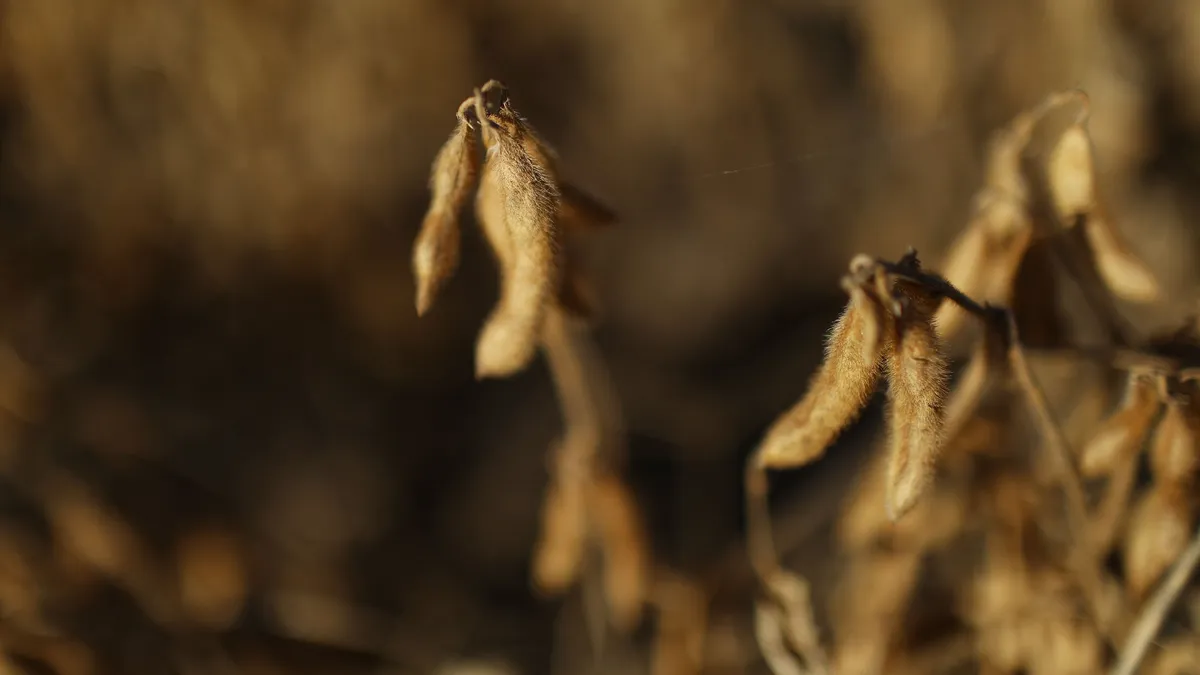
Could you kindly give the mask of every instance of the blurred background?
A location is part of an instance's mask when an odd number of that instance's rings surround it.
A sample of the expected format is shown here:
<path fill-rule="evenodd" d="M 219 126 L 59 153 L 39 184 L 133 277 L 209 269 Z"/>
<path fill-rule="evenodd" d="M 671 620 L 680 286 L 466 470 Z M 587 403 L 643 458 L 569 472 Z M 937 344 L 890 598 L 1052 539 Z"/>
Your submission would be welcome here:
<path fill-rule="evenodd" d="M 564 176 L 615 207 L 623 222 L 592 236 L 584 251 L 604 307 L 596 338 L 614 376 L 629 429 L 629 472 L 661 562 L 692 575 L 726 575 L 732 610 L 747 612 L 753 587 L 741 581 L 741 463 L 769 423 L 801 394 L 844 297 L 836 281 L 855 252 L 897 257 L 912 244 L 932 266 L 967 219 L 990 132 L 1055 89 L 1082 87 L 1090 94 L 1102 192 L 1120 227 L 1166 283 L 1170 301 L 1134 315 L 1157 326 L 1196 306 L 1200 160 L 1200 4 L 1183 0 L 184 0 L 0 0 L 0 639 L 24 673 L 246 673 L 587 672 L 580 599 L 538 599 L 527 581 L 550 443 L 561 427 L 552 387 L 541 362 L 510 381 L 474 381 L 473 341 L 497 294 L 496 269 L 469 215 L 461 268 L 429 316 L 415 317 L 410 249 L 428 200 L 428 164 L 453 127 L 456 105 L 490 77 L 506 83 L 516 106 L 560 153 Z M 870 436 L 867 421 L 822 462 L 780 486 L 781 541 L 804 560 L 822 559 L 822 529 Z M 621 672 L 643 672 L 645 639 L 628 640 Z M 725 660 L 757 669 L 752 644 Z"/>

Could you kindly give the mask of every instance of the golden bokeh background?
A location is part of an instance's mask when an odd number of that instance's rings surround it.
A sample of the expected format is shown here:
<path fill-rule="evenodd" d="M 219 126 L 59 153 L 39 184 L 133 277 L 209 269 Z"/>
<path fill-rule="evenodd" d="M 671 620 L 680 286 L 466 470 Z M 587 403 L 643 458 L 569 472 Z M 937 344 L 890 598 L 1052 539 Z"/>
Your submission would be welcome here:
<path fill-rule="evenodd" d="M 509 381 L 473 381 L 473 340 L 498 291 L 491 259 L 470 220 L 461 269 L 428 317 L 415 317 L 410 249 L 427 202 L 428 163 L 453 127 L 457 104 L 490 77 L 506 83 L 516 105 L 561 153 L 563 174 L 615 207 L 620 227 L 595 234 L 585 251 L 605 309 L 596 337 L 617 383 L 630 433 L 630 470 L 660 558 L 697 575 L 739 559 L 741 461 L 770 421 L 799 395 L 820 354 L 824 332 L 844 300 L 836 279 L 855 252 L 895 257 L 913 244 L 932 266 L 967 218 L 991 131 L 1053 90 L 1080 86 L 1090 94 L 1101 190 L 1121 229 L 1164 281 L 1169 302 L 1134 315 L 1162 326 L 1196 306 L 1200 161 L 1200 4 L 1157 0 L 178 0 L 0 0 L 0 502 L 0 639 L 63 673 L 206 672 L 214 634 L 248 673 L 424 672 L 466 659 L 494 660 L 519 673 L 574 672 L 588 657 L 577 597 L 556 603 L 530 594 L 527 569 L 558 411 L 542 364 Z M 850 474 L 836 456 L 804 473 L 780 509 L 798 547 Z M 192 598 L 213 630 L 180 639 L 171 611 L 145 599 L 175 593 Z M 641 643 L 632 640 L 604 672 L 642 672 Z"/>

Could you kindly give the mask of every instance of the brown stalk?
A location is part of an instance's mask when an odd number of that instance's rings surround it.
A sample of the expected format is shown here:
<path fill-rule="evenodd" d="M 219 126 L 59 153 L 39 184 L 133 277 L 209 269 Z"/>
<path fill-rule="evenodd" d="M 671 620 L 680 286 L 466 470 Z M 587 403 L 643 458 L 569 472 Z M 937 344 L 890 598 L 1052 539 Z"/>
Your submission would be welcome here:
<path fill-rule="evenodd" d="M 787 646 L 784 634 L 784 619 L 782 610 L 769 602 L 760 601 L 755 604 L 755 637 L 761 653 L 768 667 L 774 675 L 810 675 L 809 671 L 802 666 L 796 656 L 791 653 Z"/>
<path fill-rule="evenodd" d="M 829 661 L 821 644 L 811 602 L 810 590 L 807 581 L 795 574 L 779 569 L 766 580 L 767 589 L 774 601 L 782 612 L 783 625 L 786 639 L 803 658 L 805 663 L 814 675 L 824 675 L 829 672 Z"/>

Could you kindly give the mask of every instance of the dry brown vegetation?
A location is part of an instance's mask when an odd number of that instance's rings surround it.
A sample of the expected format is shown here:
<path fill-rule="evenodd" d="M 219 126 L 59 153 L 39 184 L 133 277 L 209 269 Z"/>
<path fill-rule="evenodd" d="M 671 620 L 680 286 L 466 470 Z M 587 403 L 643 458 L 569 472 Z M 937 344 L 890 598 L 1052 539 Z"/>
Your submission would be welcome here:
<path fill-rule="evenodd" d="M 1200 291 L 1196 155 L 1200 145 L 1200 6 L 1126 0 L 766 0 L 616 0 L 591 4 L 532 0 L 204 0 L 0 0 L 0 673 L 479 673 L 822 674 L 899 673 L 1200 673 L 1200 544 L 1195 479 L 1200 466 Z"/>

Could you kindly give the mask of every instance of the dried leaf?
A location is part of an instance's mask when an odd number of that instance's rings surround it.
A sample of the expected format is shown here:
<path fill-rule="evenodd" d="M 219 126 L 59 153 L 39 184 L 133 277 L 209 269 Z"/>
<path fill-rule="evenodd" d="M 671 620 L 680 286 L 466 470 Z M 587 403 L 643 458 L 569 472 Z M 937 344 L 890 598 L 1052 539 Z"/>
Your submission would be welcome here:
<path fill-rule="evenodd" d="M 459 219 L 461 212 L 477 182 L 481 160 L 474 123 L 474 98 L 464 101 L 459 110 L 457 127 L 435 158 L 429 184 L 433 196 L 413 250 L 413 265 L 417 288 L 416 307 L 418 315 L 424 315 L 432 305 L 440 289 L 456 270 L 459 260 L 460 234 Z"/>
<path fill-rule="evenodd" d="M 930 482 L 943 441 L 944 410 L 949 372 L 932 319 L 940 299 L 911 284 L 899 282 L 898 286 L 904 294 L 907 301 L 904 314 L 898 319 L 897 337 L 887 350 L 889 383 L 887 415 L 890 437 L 886 508 L 890 519 L 898 519 L 914 505 Z"/>
<path fill-rule="evenodd" d="M 1119 465 L 1122 458 L 1137 452 L 1141 446 L 1160 406 L 1153 383 L 1146 378 L 1131 374 L 1123 399 L 1117 411 L 1101 423 L 1098 429 L 1081 451 L 1080 470 L 1085 477 L 1091 478 L 1109 474 Z"/>
<path fill-rule="evenodd" d="M 773 424 L 758 450 L 760 463 L 765 467 L 779 469 L 804 465 L 820 457 L 842 430 L 856 418 L 873 392 L 879 376 L 879 360 L 882 343 L 877 309 L 866 301 L 867 293 L 853 297 L 835 324 L 827 341 L 825 358 L 803 398 Z M 873 352 L 867 348 L 872 341 L 876 346 Z"/>
<path fill-rule="evenodd" d="M 482 125 L 484 142 L 488 149 L 477 199 L 478 216 L 501 266 L 502 298 L 487 320 L 476 346 L 476 373 L 479 378 L 509 376 L 525 368 L 535 355 L 545 314 L 557 291 L 561 273 L 559 230 L 557 216 L 561 199 L 557 183 L 545 151 L 524 119 L 513 110 L 501 85 L 492 80 L 476 97 L 476 111 Z M 529 152 L 531 146 L 541 152 Z"/>
<path fill-rule="evenodd" d="M 564 311 L 572 316 L 586 320 L 595 318 L 598 312 L 598 302 L 595 291 L 584 276 L 578 271 L 569 258 L 561 278 L 557 298 L 557 304 Z"/>

